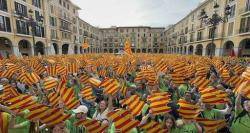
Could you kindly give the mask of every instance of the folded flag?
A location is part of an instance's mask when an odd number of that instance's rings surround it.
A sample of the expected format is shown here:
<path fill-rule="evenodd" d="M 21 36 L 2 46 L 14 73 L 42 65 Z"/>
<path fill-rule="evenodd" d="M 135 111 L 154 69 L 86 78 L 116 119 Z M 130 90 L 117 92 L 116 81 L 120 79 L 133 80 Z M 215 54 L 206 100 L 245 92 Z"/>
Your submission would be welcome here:
<path fill-rule="evenodd" d="M 96 87 L 98 87 L 101 83 L 101 81 L 95 78 L 89 78 L 88 81 L 90 84 Z"/>
<path fill-rule="evenodd" d="M 249 98 L 250 98 L 250 82 L 248 81 L 246 81 L 242 83 L 241 84 L 238 88 L 237 87 L 234 91 L 236 94 L 241 93 L 244 97 Z"/>
<path fill-rule="evenodd" d="M 242 83 L 246 80 L 242 77 L 238 76 L 233 76 L 229 78 L 224 80 L 225 84 L 226 82 L 227 84 L 232 86 L 233 87 L 238 88 L 241 84 Z"/>
<path fill-rule="evenodd" d="M 206 77 L 199 76 L 197 77 L 193 78 L 195 79 L 190 80 L 190 82 L 193 86 L 194 85 L 199 88 L 204 88 L 208 87 L 208 86 L 210 82 L 210 80 L 206 79 Z"/>

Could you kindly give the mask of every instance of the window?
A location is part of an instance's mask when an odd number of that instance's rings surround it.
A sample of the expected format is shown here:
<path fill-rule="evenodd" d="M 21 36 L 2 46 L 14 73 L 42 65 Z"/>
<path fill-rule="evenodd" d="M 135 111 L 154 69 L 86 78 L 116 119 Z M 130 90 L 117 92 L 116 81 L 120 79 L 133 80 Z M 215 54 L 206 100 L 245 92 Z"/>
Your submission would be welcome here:
<path fill-rule="evenodd" d="M 5 11 L 7 12 L 8 8 L 7 10 L 7 0 L 0 0 L 0 10 Z"/>
<path fill-rule="evenodd" d="M 67 4 L 67 8 L 69 11 L 69 4 Z"/>
<path fill-rule="evenodd" d="M 232 5 L 234 6 L 231 6 L 231 11 L 229 17 L 229 18 L 233 18 L 235 15 L 235 11 L 236 5 Z"/>
<path fill-rule="evenodd" d="M 1 16 L 0 17 L 0 31 L 9 32 L 11 32 L 10 20 L 9 17 Z"/>
<path fill-rule="evenodd" d="M 51 39 L 57 39 L 57 34 L 56 30 L 52 29 L 51 30 Z"/>
<path fill-rule="evenodd" d="M 59 0 L 59 4 L 62 5 L 62 0 Z"/>
<path fill-rule="evenodd" d="M 232 36 L 233 34 L 234 22 L 230 22 L 232 23 L 229 23 L 228 28 L 228 36 Z"/>
<path fill-rule="evenodd" d="M 39 0 L 32 0 L 32 4 L 37 7 L 40 8 L 41 8 L 41 1 Z"/>
<path fill-rule="evenodd" d="M 202 31 L 199 31 L 197 34 L 197 41 L 203 40 L 202 39 Z"/>
<path fill-rule="evenodd" d="M 19 3 L 15 2 L 15 8 L 16 14 L 21 15 L 27 17 L 28 13 L 27 15 L 27 7 Z"/>
<path fill-rule="evenodd" d="M 40 26 L 36 26 L 35 31 L 35 36 L 40 37 L 44 37 L 44 27 Z"/>
<path fill-rule="evenodd" d="M 57 26 L 57 23 L 56 18 L 52 17 L 50 17 L 50 26 Z"/>
<path fill-rule="evenodd" d="M 194 40 L 194 34 L 190 34 L 190 42 L 193 42 Z"/>
<path fill-rule="evenodd" d="M 249 32 L 250 30 L 250 17 L 246 18 L 242 18 L 241 20 L 240 27 L 240 33 L 242 33 Z"/>
<path fill-rule="evenodd" d="M 63 5 L 66 9 L 66 4 L 63 0 Z"/>
<path fill-rule="evenodd" d="M 215 32 L 214 28 L 210 28 L 209 31 L 209 39 L 213 38 L 214 36 L 215 38 L 214 33 L 215 35 L 214 31 Z"/>
<path fill-rule="evenodd" d="M 39 11 L 35 11 L 35 17 L 38 22 L 41 18 L 40 19 L 40 15 Z"/>
<path fill-rule="evenodd" d="M 29 34 L 29 30 L 28 23 L 26 21 L 20 20 L 16 20 L 17 33 L 22 34 L 30 35 Z"/>

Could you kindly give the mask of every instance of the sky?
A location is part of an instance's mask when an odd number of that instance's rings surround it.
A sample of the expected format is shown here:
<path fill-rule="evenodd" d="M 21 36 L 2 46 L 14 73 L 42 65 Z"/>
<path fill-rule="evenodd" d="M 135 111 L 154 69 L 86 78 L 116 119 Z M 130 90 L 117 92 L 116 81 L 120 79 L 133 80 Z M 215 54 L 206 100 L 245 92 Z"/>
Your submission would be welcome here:
<path fill-rule="evenodd" d="M 92 25 L 103 28 L 114 26 L 148 26 L 165 27 L 171 24 L 174 24 L 180 20 L 184 17 L 196 7 L 197 7 L 199 3 L 204 0 L 71 0 L 74 4 L 79 6 L 82 10 L 79 11 L 79 16 L 84 20 Z"/>

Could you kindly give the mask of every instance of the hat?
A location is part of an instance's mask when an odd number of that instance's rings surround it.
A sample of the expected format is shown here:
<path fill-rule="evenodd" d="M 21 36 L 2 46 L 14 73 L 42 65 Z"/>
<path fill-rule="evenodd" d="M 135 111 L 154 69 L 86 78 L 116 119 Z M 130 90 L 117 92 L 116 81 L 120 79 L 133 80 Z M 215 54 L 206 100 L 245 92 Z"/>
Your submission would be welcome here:
<path fill-rule="evenodd" d="M 86 106 L 82 105 L 78 106 L 76 109 L 72 110 L 74 113 L 85 113 L 85 115 L 88 111 L 88 108 Z"/>

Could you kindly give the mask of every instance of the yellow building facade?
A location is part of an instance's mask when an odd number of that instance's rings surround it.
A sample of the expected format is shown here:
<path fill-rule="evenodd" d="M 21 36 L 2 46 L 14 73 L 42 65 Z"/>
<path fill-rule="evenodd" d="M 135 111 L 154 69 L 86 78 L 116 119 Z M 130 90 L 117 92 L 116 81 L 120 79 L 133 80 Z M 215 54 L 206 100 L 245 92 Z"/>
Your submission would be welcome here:
<path fill-rule="evenodd" d="M 166 49 L 167 53 L 191 54 L 198 55 L 203 55 L 226 56 L 230 55 L 243 56 L 250 56 L 250 0 L 206 0 L 184 18 L 177 23 L 168 27 L 164 32 Z M 215 39 L 212 45 L 212 34 L 211 25 L 207 25 L 201 21 L 200 17 L 201 11 L 205 11 L 210 19 L 215 10 L 214 9 L 215 1 L 220 6 L 216 11 L 220 16 L 225 17 L 224 22 L 222 22 L 216 27 L 215 34 Z M 228 4 L 230 8 L 230 15 L 225 16 L 225 9 Z"/>

